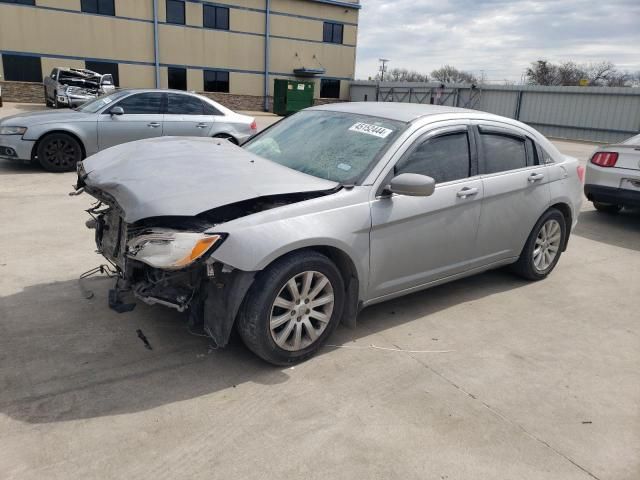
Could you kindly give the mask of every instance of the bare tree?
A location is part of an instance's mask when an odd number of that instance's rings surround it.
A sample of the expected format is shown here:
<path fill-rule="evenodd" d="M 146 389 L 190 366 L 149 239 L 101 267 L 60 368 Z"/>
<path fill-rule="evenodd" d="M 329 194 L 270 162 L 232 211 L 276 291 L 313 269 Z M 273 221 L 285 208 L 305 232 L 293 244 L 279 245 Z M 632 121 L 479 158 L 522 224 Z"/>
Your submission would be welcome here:
<path fill-rule="evenodd" d="M 555 84 L 567 86 L 579 86 L 581 80 L 587 78 L 583 67 L 573 62 L 569 61 L 561 64 L 557 67 L 557 76 Z"/>
<path fill-rule="evenodd" d="M 590 64 L 586 66 L 585 71 L 586 77 L 589 81 L 589 85 L 598 86 L 608 85 L 609 81 L 615 77 L 618 73 L 613 63 L 605 61 L 600 63 Z"/>
<path fill-rule="evenodd" d="M 385 75 L 385 79 L 388 81 L 392 81 L 399 82 L 403 81 L 410 82 L 425 82 L 429 81 L 429 77 L 427 74 L 423 74 L 416 71 L 410 70 L 403 68 L 393 68 L 395 69 L 388 70 Z M 376 75 L 376 80 L 380 80 L 380 74 Z"/>
<path fill-rule="evenodd" d="M 461 70 L 449 65 L 444 65 L 444 66 L 431 72 L 431 77 L 435 80 L 444 83 L 478 83 L 478 78 L 474 75 L 472 73 Z"/>
<path fill-rule="evenodd" d="M 528 84 L 537 85 L 543 85 L 547 86 L 552 85 L 558 85 L 558 78 L 559 76 L 558 67 L 547 60 L 542 59 L 532 63 L 531 66 L 527 69 L 525 74 Z"/>
<path fill-rule="evenodd" d="M 576 64 L 575 62 L 569 61 L 557 65 L 545 60 L 539 60 L 532 63 L 526 72 L 527 83 L 534 85 L 551 85 L 574 86 L 581 85 L 584 80 L 588 86 L 630 86 L 633 82 L 633 75 L 627 72 L 622 72 L 616 69 L 615 65 L 611 62 L 605 61 L 597 63 L 587 64 Z"/>

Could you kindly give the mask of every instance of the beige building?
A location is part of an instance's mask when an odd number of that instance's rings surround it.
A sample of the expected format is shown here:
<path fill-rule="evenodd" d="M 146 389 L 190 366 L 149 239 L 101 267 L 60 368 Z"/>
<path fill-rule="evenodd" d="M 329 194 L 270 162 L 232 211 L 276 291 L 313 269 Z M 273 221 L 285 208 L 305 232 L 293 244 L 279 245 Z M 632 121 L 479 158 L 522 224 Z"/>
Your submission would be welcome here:
<path fill-rule="evenodd" d="M 317 98 L 348 98 L 348 81 L 354 77 L 359 4 L 356 0 L 178 0 L 0 0 L 0 73 L 6 101 L 27 88 L 15 82 L 31 82 L 31 96 L 35 95 L 37 84 L 56 66 L 87 68 L 104 73 L 112 73 L 119 87 L 168 87 L 210 93 L 215 98 L 236 108 L 262 106 L 266 96 L 273 95 L 273 80 L 277 78 L 311 80 L 316 83 L 315 94 Z"/>

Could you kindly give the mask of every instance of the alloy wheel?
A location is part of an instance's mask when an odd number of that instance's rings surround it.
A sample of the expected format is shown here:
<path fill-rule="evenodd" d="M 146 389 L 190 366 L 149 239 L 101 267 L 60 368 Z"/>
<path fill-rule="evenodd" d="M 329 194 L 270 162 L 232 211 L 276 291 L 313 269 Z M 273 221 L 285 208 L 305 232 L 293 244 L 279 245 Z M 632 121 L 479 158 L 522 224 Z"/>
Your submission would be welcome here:
<path fill-rule="evenodd" d="M 316 271 L 304 271 L 289 279 L 279 292 L 272 305 L 270 320 L 270 330 L 272 338 L 279 347 L 288 351 L 298 351 L 306 348 L 318 340 L 329 324 L 334 308 L 334 292 L 330 280 L 323 274 Z"/>
<path fill-rule="evenodd" d="M 47 142 L 43 149 L 43 153 L 45 162 L 53 166 L 66 169 L 70 169 L 76 164 L 78 157 L 78 153 L 76 150 L 76 146 L 64 138 L 56 138 Z"/>
<path fill-rule="evenodd" d="M 550 219 L 544 223 L 540 229 L 535 242 L 535 246 L 533 252 L 533 260 L 534 268 L 539 272 L 544 272 L 551 267 L 559 252 L 562 233 L 560 225 L 558 221 L 554 219 Z"/>

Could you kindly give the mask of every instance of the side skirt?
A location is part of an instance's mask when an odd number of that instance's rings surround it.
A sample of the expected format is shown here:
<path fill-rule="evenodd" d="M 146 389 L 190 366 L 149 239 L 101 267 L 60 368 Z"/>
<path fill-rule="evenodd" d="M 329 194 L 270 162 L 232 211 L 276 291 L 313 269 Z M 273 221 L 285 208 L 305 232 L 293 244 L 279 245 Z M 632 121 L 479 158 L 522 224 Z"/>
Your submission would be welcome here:
<path fill-rule="evenodd" d="M 362 308 L 379 303 L 412 293 L 430 288 L 439 285 L 480 273 L 511 264 L 517 261 L 519 257 L 512 257 L 510 258 L 495 262 L 457 274 L 449 276 L 423 284 L 405 289 L 385 295 L 377 297 L 367 300 L 362 303 Z"/>

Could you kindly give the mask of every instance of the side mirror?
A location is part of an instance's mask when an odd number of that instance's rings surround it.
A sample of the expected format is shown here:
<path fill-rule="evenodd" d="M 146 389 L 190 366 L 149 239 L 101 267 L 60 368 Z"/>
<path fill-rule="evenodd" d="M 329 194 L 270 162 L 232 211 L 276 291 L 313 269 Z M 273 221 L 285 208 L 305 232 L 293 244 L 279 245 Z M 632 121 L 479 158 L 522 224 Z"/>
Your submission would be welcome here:
<path fill-rule="evenodd" d="M 429 196 L 434 193 L 436 183 L 433 178 L 425 175 L 410 173 L 403 173 L 393 178 L 388 186 L 387 185 L 386 191 L 400 195 L 415 196 Z"/>
<path fill-rule="evenodd" d="M 119 116 L 124 114 L 124 112 L 123 108 L 119 106 L 114 106 L 110 111 L 110 115 L 117 115 Z"/>

